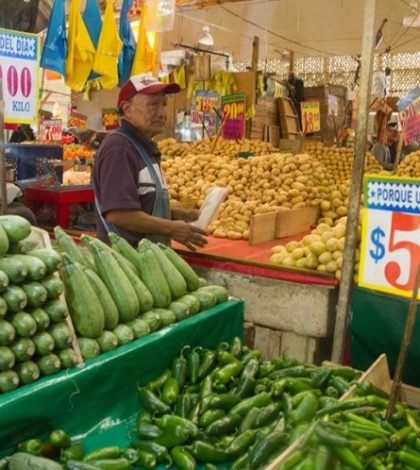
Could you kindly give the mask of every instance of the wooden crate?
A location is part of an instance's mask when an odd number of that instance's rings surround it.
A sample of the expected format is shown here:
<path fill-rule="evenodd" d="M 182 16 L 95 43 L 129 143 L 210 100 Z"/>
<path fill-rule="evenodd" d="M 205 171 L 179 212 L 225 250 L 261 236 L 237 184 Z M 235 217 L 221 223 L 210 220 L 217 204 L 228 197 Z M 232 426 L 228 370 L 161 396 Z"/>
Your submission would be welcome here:
<path fill-rule="evenodd" d="M 274 211 L 268 213 L 252 215 L 250 223 L 249 242 L 250 245 L 254 245 L 274 240 L 277 222 L 277 218 L 278 212 Z"/>
<path fill-rule="evenodd" d="M 382 354 L 361 376 L 356 382 L 360 383 L 364 381 L 368 381 L 377 387 L 389 393 L 391 391 L 392 381 L 390 374 L 387 358 L 385 354 Z M 265 470 L 281 470 L 282 465 L 287 461 L 288 457 L 296 451 L 305 439 L 305 436 L 303 436 L 285 450 L 281 455 L 265 468 Z M 403 383 L 401 391 L 401 400 L 407 402 L 411 407 L 420 408 L 420 389 Z M 339 401 L 343 401 L 354 396 L 357 386 L 353 385 L 346 394 L 341 397 Z M 328 363 L 323 364 L 334 368 L 335 364 Z M 312 426 L 307 432 L 311 432 L 313 427 Z"/>
<path fill-rule="evenodd" d="M 280 123 L 281 131 L 281 137 L 287 139 L 298 139 L 300 135 L 300 129 L 298 117 L 297 112 L 291 100 L 287 98 L 277 98 L 277 104 Z"/>
<path fill-rule="evenodd" d="M 320 211 L 319 207 L 306 207 L 299 209 L 292 209 L 278 212 L 276 225 L 275 238 L 280 238 L 289 237 L 309 230 L 314 225 L 315 225 L 320 215 Z"/>

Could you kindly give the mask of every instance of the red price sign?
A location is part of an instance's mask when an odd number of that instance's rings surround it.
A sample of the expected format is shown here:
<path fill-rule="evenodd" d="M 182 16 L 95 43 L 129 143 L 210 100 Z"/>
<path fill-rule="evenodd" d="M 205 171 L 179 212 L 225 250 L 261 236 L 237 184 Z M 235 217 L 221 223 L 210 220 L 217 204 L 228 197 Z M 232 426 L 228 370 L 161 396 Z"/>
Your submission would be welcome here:
<path fill-rule="evenodd" d="M 408 145 L 417 140 L 420 139 L 420 96 L 415 99 L 405 108 L 399 113 L 402 127 L 403 131 L 404 143 Z"/>
<path fill-rule="evenodd" d="M 244 137 L 245 127 L 245 94 L 242 93 L 238 94 L 223 96 L 221 102 L 221 109 L 224 122 L 225 122 L 223 130 L 223 138 L 228 139 L 241 139 Z"/>
<path fill-rule="evenodd" d="M 393 294 L 405 296 L 411 296 L 417 269 L 420 263 L 420 179 L 386 178 L 370 177 L 365 180 L 365 199 L 366 207 L 364 211 L 359 279 L 359 285 Z"/>
<path fill-rule="evenodd" d="M 117 109 L 115 108 L 108 108 L 102 110 L 102 117 L 103 129 L 107 131 L 113 130 L 119 127 L 119 114 Z"/>
<path fill-rule="evenodd" d="M 38 140 L 46 142 L 54 142 L 62 140 L 62 120 L 58 119 L 54 119 L 52 120 L 44 120 L 40 122 L 39 127 L 38 136 Z"/>
<path fill-rule="evenodd" d="M 86 128 L 87 126 L 87 116 L 83 114 L 74 112 L 71 112 L 68 119 L 67 126 L 68 128 L 72 127 L 81 128 Z"/>
<path fill-rule="evenodd" d="M 196 111 L 205 112 L 212 112 L 214 108 L 218 109 L 219 105 L 219 97 L 217 96 L 204 96 L 198 95 L 196 98 Z"/>
<path fill-rule="evenodd" d="M 320 131 L 320 108 L 318 100 L 309 100 L 301 102 L 302 123 L 303 127 L 303 131 L 307 134 L 309 134 Z"/>

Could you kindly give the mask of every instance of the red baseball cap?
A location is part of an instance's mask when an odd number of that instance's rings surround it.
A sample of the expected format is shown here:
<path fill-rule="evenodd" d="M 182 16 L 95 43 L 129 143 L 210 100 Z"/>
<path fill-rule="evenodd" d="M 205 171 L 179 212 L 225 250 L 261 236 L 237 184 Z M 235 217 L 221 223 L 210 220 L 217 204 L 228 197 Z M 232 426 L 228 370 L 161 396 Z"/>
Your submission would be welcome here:
<path fill-rule="evenodd" d="M 177 83 L 162 83 L 150 74 L 138 74 L 140 75 L 133 76 L 121 87 L 118 99 L 118 108 L 122 102 L 127 100 L 139 93 L 147 95 L 155 94 L 163 92 L 166 94 L 174 93 L 178 93 L 181 88 Z"/>

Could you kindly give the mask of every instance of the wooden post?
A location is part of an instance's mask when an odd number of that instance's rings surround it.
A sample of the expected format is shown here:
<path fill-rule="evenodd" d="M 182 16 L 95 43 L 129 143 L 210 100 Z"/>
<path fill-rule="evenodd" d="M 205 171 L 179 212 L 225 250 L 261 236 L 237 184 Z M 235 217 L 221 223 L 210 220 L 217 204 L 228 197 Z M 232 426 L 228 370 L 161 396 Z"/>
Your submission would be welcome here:
<path fill-rule="evenodd" d="M 294 51 L 290 51 L 289 60 L 289 73 L 295 72 L 294 71 L 294 60 L 295 56 L 294 55 Z"/>
<path fill-rule="evenodd" d="M 370 98 L 372 69 L 375 35 L 375 22 L 376 0 L 366 0 L 365 5 L 361 63 L 361 78 L 359 94 L 359 105 L 358 109 L 356 138 L 354 152 L 354 159 L 350 192 L 350 201 L 347 222 L 341 281 L 337 306 L 337 311 L 333 343 L 332 360 L 338 363 L 342 363 L 352 293 L 355 252 L 359 244 L 358 237 L 358 226 L 361 194 L 362 190 L 364 166 L 366 147 L 368 116 L 368 109 Z"/>
<path fill-rule="evenodd" d="M 7 203 L 7 190 L 6 181 L 5 174 L 6 176 L 5 161 L 5 141 L 4 134 L 5 136 L 4 127 L 4 108 L 3 93 L 2 80 L 0 77 L 0 191 L 1 201 L 0 210 L 0 214 L 4 215 L 6 213 Z"/>
<path fill-rule="evenodd" d="M 259 37 L 255 35 L 253 40 L 252 47 L 252 55 L 251 66 L 251 70 L 257 72 L 258 68 L 259 54 Z"/>

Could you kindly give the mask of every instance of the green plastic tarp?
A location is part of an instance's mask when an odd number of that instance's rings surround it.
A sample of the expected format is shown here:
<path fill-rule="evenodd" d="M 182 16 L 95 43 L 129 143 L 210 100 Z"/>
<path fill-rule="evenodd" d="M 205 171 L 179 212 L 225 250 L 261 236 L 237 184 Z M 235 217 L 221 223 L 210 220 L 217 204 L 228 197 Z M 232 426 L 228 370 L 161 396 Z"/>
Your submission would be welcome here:
<path fill-rule="evenodd" d="M 46 438 L 53 429 L 62 428 L 72 436 L 85 436 L 88 450 L 107 445 L 127 445 L 128 430 L 133 428 L 135 416 L 139 408 L 136 391 L 137 384 L 145 384 L 156 377 L 169 365 L 185 344 L 215 349 L 221 341 L 229 341 L 236 336 L 243 337 L 244 303 L 238 299 L 229 301 L 161 330 L 86 362 L 85 367 L 80 369 L 75 368 L 41 380 L 0 396 L 0 457 L 13 453 L 20 441 L 36 437 Z"/>
<path fill-rule="evenodd" d="M 355 288 L 353 294 L 350 327 L 350 338 L 352 361 L 352 365 L 358 369 L 365 370 L 375 361 L 380 354 L 386 353 L 392 372 L 394 370 L 406 322 L 409 300 L 360 288 Z M 415 386 L 420 386 L 420 307 L 418 304 L 416 322 L 403 376 L 404 382 Z"/>

